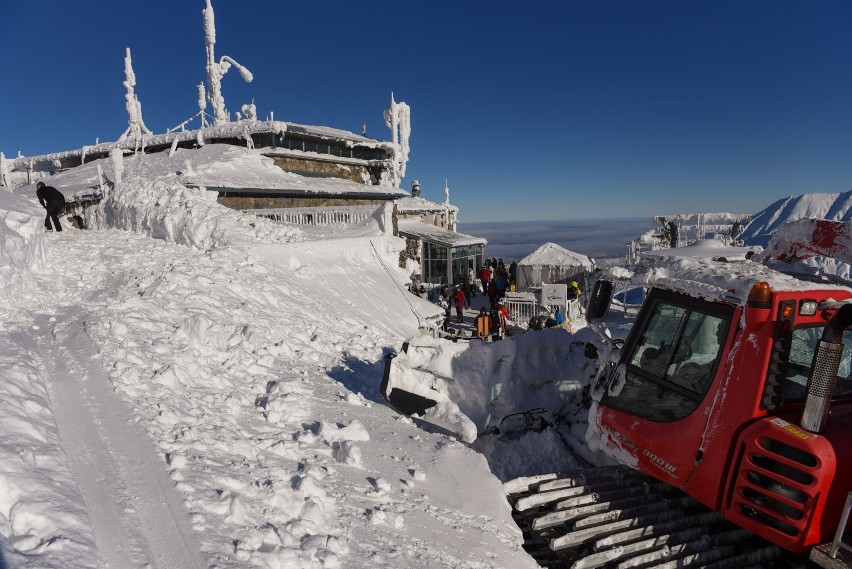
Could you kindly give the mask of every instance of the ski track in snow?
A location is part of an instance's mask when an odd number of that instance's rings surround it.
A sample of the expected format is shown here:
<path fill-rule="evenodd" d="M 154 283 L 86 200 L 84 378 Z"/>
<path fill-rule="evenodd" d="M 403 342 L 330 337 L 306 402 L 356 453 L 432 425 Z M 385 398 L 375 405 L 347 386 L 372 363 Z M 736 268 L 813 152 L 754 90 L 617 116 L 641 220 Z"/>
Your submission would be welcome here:
<path fill-rule="evenodd" d="M 90 515 L 102 567 L 120 569 L 138 567 L 157 569 L 202 569 L 207 565 L 201 558 L 187 516 L 160 459 L 153 452 L 152 442 L 143 430 L 133 422 L 130 409 L 113 391 L 100 364 L 92 359 L 94 350 L 86 334 L 85 320 L 78 320 L 81 310 L 69 309 L 59 315 L 58 322 L 49 337 L 44 331 L 39 340 L 40 351 L 45 357 L 48 390 L 63 447 L 68 456 Z M 38 326 L 41 331 L 51 330 L 50 323 L 43 316 Z"/>

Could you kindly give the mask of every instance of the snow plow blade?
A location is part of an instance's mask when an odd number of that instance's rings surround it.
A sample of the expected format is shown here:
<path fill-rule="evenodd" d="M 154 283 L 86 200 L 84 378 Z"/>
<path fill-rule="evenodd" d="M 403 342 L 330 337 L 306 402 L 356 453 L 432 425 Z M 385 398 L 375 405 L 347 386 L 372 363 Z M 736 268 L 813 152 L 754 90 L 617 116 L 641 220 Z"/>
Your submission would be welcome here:
<path fill-rule="evenodd" d="M 470 443 L 477 439 L 477 428 L 471 419 L 460 410 L 450 397 L 448 383 L 451 379 L 440 377 L 426 370 L 409 367 L 405 358 L 400 358 L 400 361 L 394 362 L 398 354 L 387 354 L 385 358 L 385 366 L 380 391 L 384 398 L 396 412 L 409 416 L 416 416 L 430 423 L 453 433 L 466 443 Z M 408 343 L 403 343 L 403 353 L 408 351 Z"/>
<path fill-rule="evenodd" d="M 437 405 L 437 401 L 433 399 L 395 387 L 390 386 L 390 380 L 392 361 L 398 354 L 390 353 L 384 356 L 384 367 L 383 378 L 380 387 L 381 394 L 393 409 L 402 414 L 409 415 L 424 415 L 428 409 Z"/>
<path fill-rule="evenodd" d="M 721 513 L 710 510 L 675 488 L 629 468 L 616 466 L 573 472 L 521 478 L 504 483 L 504 489 L 513 508 L 513 517 L 524 534 L 524 547 L 542 567 L 580 569 L 619 567 L 707 567 L 738 569 L 746 567 L 780 568 L 805 567 L 805 560 L 792 557 L 777 547 L 724 520 Z"/>

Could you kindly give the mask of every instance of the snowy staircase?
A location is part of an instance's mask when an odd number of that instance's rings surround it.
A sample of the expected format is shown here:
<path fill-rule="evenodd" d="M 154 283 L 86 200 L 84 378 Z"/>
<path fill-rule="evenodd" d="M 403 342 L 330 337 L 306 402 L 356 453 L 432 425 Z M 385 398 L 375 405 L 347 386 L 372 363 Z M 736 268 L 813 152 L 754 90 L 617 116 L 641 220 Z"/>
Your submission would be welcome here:
<path fill-rule="evenodd" d="M 504 486 L 513 510 L 513 515 L 524 536 L 524 547 L 542 567 L 581 569 L 604 568 L 660 568 L 703 567 L 715 569 L 733 569 L 756 568 L 789 569 L 806 566 L 805 561 L 782 552 L 775 546 L 725 521 L 720 513 L 712 511 L 673 487 L 625 467 L 606 467 L 577 472 L 522 478 L 508 482 Z"/>

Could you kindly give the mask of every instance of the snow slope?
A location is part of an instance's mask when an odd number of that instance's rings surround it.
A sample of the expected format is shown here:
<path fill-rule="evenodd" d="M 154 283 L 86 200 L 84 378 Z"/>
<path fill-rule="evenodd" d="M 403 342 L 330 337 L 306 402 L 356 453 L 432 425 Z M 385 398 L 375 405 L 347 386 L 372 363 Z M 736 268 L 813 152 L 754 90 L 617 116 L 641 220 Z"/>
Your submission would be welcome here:
<path fill-rule="evenodd" d="M 783 224 L 805 218 L 822 218 L 837 221 L 846 221 L 852 219 L 852 191 L 841 193 L 815 193 L 783 198 L 777 201 L 755 215 L 740 237 L 748 245 L 758 245 L 765 248 L 774 232 Z"/>
<path fill-rule="evenodd" d="M 171 172 L 158 171 L 148 156 L 127 163 L 122 183 L 91 217 L 99 229 L 43 235 L 40 210 L 24 193 L 4 200 L 3 242 L 16 239 L 15 227 L 31 227 L 15 247 L 25 255 L 3 257 L 7 285 L 0 308 L 0 427 L 0 565 L 25 568 L 166 567 L 266 568 L 373 567 L 536 567 L 523 550 L 497 478 L 492 475 L 484 457 L 447 434 L 428 432 L 386 407 L 377 394 L 384 352 L 395 350 L 441 309 L 404 291 L 396 264 L 403 242 L 386 234 L 383 212 L 358 227 L 309 233 L 221 208 L 206 192 L 183 187 Z M 21 210 L 23 219 L 5 212 Z"/>

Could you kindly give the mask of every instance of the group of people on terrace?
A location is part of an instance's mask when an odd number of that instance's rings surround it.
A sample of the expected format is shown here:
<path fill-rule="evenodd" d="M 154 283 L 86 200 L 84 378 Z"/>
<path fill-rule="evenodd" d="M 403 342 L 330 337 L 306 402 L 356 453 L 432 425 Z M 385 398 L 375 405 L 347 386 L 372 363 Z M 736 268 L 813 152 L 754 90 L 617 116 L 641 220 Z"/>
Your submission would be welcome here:
<path fill-rule="evenodd" d="M 492 311 L 497 305 L 499 300 L 504 298 L 507 290 L 514 290 L 516 278 L 517 264 L 514 260 L 507 269 L 502 259 L 493 258 L 486 259 L 479 271 L 478 276 L 483 292 L 488 296 Z"/>
<path fill-rule="evenodd" d="M 477 338 L 489 342 L 503 339 L 507 334 L 506 329 L 509 316 L 506 304 L 506 293 L 515 291 L 515 280 L 518 263 L 514 261 L 507 267 L 502 259 L 492 258 L 486 260 L 476 273 L 471 267 L 467 274 L 463 274 L 456 285 L 445 284 L 435 289 L 427 290 L 425 284 L 411 290 L 416 295 L 433 301 L 444 310 L 444 319 L 442 329 L 448 336 Z M 541 313 L 532 317 L 527 325 L 529 330 L 538 330 L 565 325 L 568 317 L 559 307 L 548 308 L 541 306 Z M 468 337 L 465 331 L 450 327 L 450 323 L 465 325 L 464 309 L 472 307 L 472 300 L 479 295 L 485 295 L 489 306 L 481 306 L 473 321 L 473 329 Z M 578 299 L 582 293 L 577 282 L 573 281 L 569 284 L 567 300 Z"/>

